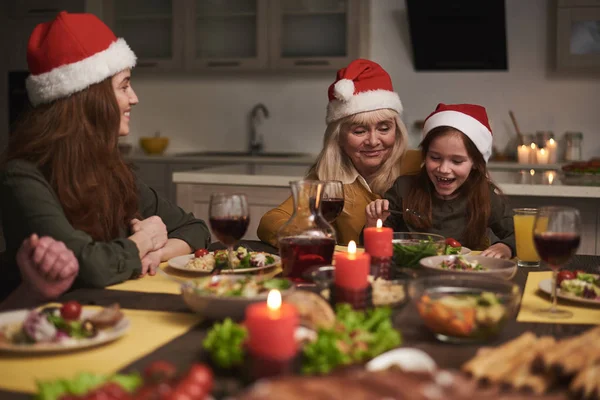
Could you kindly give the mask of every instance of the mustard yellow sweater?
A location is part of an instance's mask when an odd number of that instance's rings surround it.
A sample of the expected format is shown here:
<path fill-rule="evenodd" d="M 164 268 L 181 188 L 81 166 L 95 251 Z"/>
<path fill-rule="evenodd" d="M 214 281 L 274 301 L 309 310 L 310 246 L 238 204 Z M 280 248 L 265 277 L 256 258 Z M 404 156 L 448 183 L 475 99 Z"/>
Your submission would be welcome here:
<path fill-rule="evenodd" d="M 351 239 L 358 243 L 360 234 L 366 222 L 365 208 L 371 202 L 382 197 L 367 189 L 358 178 L 353 183 L 344 185 L 344 193 L 345 199 L 343 211 L 337 218 L 333 225 L 336 231 L 337 243 L 341 245 L 346 245 Z M 263 241 L 272 245 L 278 248 L 277 237 L 277 232 L 281 226 L 289 220 L 294 210 L 293 199 L 291 196 L 278 207 L 267 212 L 261 219 L 257 232 L 258 237 Z M 416 150 L 408 150 L 402 161 L 401 175 L 411 175 L 415 174 L 419 171 L 421 163 L 421 158 L 420 151 Z"/>

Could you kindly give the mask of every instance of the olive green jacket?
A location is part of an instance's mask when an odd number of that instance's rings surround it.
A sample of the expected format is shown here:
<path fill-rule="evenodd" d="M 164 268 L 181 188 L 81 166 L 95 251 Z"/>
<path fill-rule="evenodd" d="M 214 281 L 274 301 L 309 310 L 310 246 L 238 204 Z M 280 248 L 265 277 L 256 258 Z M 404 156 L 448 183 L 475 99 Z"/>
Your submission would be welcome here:
<path fill-rule="evenodd" d="M 108 242 L 96 242 L 85 232 L 75 229 L 68 221 L 56 194 L 41 172 L 34 164 L 20 160 L 14 160 L 7 163 L 5 169 L 0 174 L 0 206 L 6 249 L 4 264 L 0 265 L 0 299 L 7 295 L 19 285 L 21 278 L 15 259 L 16 253 L 23 240 L 33 233 L 43 236 L 50 236 L 65 243 L 67 247 L 73 251 L 78 260 L 80 270 L 74 286 L 81 287 L 103 287 L 118 283 L 139 275 L 141 271 L 141 262 L 136 244 L 127 238 L 130 234 L 124 230 L 119 236 Z M 139 212 L 144 219 L 154 215 L 160 216 L 167 228 L 169 238 L 177 238 L 185 241 L 194 249 L 207 247 L 210 242 L 210 234 L 205 222 L 158 196 L 156 192 L 138 179 L 136 183 L 139 196 Z"/>

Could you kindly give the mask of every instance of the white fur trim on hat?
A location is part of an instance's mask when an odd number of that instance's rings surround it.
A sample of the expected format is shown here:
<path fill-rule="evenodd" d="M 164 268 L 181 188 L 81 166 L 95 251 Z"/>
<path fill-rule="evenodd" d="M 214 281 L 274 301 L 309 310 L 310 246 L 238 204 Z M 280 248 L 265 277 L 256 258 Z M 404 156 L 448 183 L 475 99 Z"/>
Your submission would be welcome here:
<path fill-rule="evenodd" d="M 358 93 L 346 101 L 336 100 L 331 100 L 328 105 L 327 109 L 326 124 L 354 114 L 382 109 L 392 109 L 398 112 L 398 114 L 402 114 L 403 108 L 399 97 L 396 92 L 385 90 L 372 90 Z"/>
<path fill-rule="evenodd" d="M 335 83 L 334 88 L 334 94 L 336 98 L 343 101 L 347 101 L 353 96 L 355 88 L 354 82 L 349 79 L 342 79 Z"/>
<path fill-rule="evenodd" d="M 55 100 L 83 90 L 93 84 L 98 83 L 128 68 L 134 67 L 136 63 L 136 57 L 123 38 L 119 38 L 106 49 L 78 62 L 64 65 L 39 75 L 30 75 L 26 81 L 27 92 L 31 103 L 35 106 Z"/>
<path fill-rule="evenodd" d="M 423 130 L 426 136 L 433 128 L 444 126 L 448 126 L 459 130 L 471 139 L 483 156 L 486 163 L 491 155 L 493 138 L 491 132 L 486 126 L 476 119 L 466 114 L 456 111 L 448 110 L 439 112 L 428 118 L 425 122 Z"/>

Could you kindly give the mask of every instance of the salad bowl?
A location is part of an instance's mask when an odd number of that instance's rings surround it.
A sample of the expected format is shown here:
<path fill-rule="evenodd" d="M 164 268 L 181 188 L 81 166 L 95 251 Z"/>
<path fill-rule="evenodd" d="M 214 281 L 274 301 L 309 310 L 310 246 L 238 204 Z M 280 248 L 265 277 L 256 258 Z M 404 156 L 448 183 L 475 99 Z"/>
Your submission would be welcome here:
<path fill-rule="evenodd" d="M 405 272 L 420 268 L 420 260 L 426 257 L 434 256 L 444 254 L 446 246 L 445 238 L 440 235 L 416 232 L 394 232 L 392 241 L 393 249 L 393 259 L 397 271 Z"/>
<path fill-rule="evenodd" d="M 246 308 L 249 304 L 266 301 L 268 293 L 272 288 L 280 291 L 283 298 L 290 294 L 295 288 L 291 280 L 279 278 L 265 279 L 259 276 L 225 275 L 214 275 L 182 283 L 181 288 L 182 297 L 187 306 L 193 311 L 209 319 L 219 320 L 229 318 L 236 320 L 240 320 L 244 318 Z"/>
<path fill-rule="evenodd" d="M 517 263 L 510 260 L 487 257 L 479 255 L 443 255 L 439 256 L 433 256 L 424 258 L 420 260 L 420 264 L 425 274 L 461 274 L 487 276 L 492 276 L 510 280 L 514 277 L 517 271 Z"/>

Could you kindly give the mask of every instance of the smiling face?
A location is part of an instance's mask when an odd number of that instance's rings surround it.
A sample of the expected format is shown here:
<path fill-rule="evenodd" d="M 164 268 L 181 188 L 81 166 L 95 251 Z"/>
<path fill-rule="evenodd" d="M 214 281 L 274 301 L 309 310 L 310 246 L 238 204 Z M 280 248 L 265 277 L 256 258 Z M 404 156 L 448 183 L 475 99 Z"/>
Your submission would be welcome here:
<path fill-rule="evenodd" d="M 113 76 L 112 80 L 112 84 L 120 111 L 120 117 L 119 136 L 125 136 L 129 134 L 130 129 L 129 125 L 130 119 L 130 113 L 132 106 L 138 103 L 138 99 L 130 83 L 131 72 L 128 68 L 127 70 L 122 71 Z"/>
<path fill-rule="evenodd" d="M 450 199 L 456 197 L 458 189 L 463 185 L 470 175 L 474 162 L 467 150 L 463 133 L 453 129 L 449 129 L 432 139 L 427 150 L 425 161 L 425 167 L 429 178 L 433 184 L 438 195 L 444 199 Z"/>
<path fill-rule="evenodd" d="M 396 137 L 396 120 L 391 112 L 372 111 L 359 114 L 351 118 L 350 122 L 343 125 L 340 132 L 340 143 L 343 151 L 349 157 L 357 171 L 366 179 L 376 173 L 381 166 L 387 159 L 390 155 L 394 146 Z"/>

